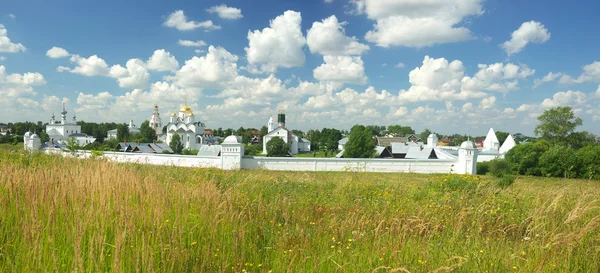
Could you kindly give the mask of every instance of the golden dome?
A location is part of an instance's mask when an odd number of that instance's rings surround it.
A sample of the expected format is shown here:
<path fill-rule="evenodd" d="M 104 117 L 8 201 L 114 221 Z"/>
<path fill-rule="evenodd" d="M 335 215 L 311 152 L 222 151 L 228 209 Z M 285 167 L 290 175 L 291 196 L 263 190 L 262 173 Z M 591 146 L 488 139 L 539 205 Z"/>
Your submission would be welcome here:
<path fill-rule="evenodd" d="M 182 112 L 192 112 L 192 110 L 189 106 L 185 105 L 183 105 L 180 109 L 179 111 Z"/>
<path fill-rule="evenodd" d="M 176 113 L 171 113 L 170 116 L 175 117 L 176 115 Z"/>

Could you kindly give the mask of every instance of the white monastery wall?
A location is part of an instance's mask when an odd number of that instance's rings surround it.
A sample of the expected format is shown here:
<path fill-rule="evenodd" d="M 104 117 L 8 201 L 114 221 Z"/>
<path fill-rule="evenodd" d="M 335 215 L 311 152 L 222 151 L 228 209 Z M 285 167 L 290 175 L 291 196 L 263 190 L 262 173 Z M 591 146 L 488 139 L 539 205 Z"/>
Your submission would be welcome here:
<path fill-rule="evenodd" d="M 263 157 L 243 157 L 241 161 L 241 169 L 260 169 L 277 170 L 300 171 L 352 171 L 375 172 L 401 172 L 424 173 L 449 173 L 457 169 L 457 161 L 445 160 L 414 160 L 392 159 L 365 159 L 309 158 Z"/>
<path fill-rule="evenodd" d="M 221 157 L 204 157 L 188 155 L 157 154 L 137 153 L 108 152 L 104 152 L 102 157 L 115 162 L 126 163 L 149 164 L 154 165 L 177 166 L 186 167 L 217 168 L 221 168 L 222 164 L 222 161 Z M 83 158 L 87 158 L 91 156 L 91 153 L 87 151 L 79 151 L 73 155 Z M 47 153 L 56 153 L 56 151 L 46 150 Z M 66 155 L 71 155 L 68 153 L 63 153 Z"/>

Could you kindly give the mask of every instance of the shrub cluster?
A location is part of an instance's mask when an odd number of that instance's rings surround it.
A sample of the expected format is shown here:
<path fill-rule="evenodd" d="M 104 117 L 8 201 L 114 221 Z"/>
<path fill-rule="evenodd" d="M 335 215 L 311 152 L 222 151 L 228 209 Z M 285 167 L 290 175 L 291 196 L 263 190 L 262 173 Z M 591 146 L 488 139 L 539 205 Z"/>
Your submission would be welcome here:
<path fill-rule="evenodd" d="M 533 143 L 528 143 L 516 146 L 507 153 L 504 159 L 497 159 L 487 162 L 478 164 L 478 174 L 484 174 L 488 173 L 499 178 L 509 175 L 526 175 L 552 177 L 583 178 L 586 179 L 600 179 L 600 146 L 587 146 L 577 150 L 567 146 L 557 145 L 551 145 L 546 141 L 541 140 Z"/>

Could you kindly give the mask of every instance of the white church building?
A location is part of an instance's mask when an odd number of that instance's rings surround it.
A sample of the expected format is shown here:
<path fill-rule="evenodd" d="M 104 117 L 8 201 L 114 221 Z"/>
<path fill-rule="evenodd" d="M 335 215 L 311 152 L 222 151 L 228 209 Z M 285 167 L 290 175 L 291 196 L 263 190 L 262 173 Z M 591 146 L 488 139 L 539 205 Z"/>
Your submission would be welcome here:
<path fill-rule="evenodd" d="M 81 126 L 76 123 L 76 117 L 77 116 L 73 115 L 72 122 L 67 122 L 67 112 L 65 108 L 65 104 L 63 102 L 63 110 L 61 113 L 61 120 L 59 121 L 55 120 L 54 113 L 52 116 L 50 122 L 46 127 L 46 132 L 49 138 L 49 142 L 52 144 L 57 143 L 61 144 L 65 144 L 68 139 L 73 138 L 79 143 L 79 145 L 85 146 L 87 144 L 95 142 L 95 138 L 81 132 Z"/>
<path fill-rule="evenodd" d="M 267 143 L 275 137 L 279 137 L 283 139 L 285 143 L 289 145 L 290 150 L 289 151 L 292 155 L 304 152 L 310 152 L 311 148 L 310 145 L 311 145 L 310 141 L 304 138 L 301 138 L 294 134 L 293 131 L 285 127 L 285 114 L 283 111 L 279 111 L 278 116 L 277 126 L 274 122 L 273 117 L 270 117 L 267 127 L 268 127 L 268 132 L 263 138 L 263 154 L 267 154 Z"/>
<path fill-rule="evenodd" d="M 179 135 L 184 146 L 184 149 L 194 150 L 198 150 L 203 143 L 205 127 L 204 123 L 195 120 L 195 116 L 191 108 L 185 103 L 180 109 L 178 113 L 172 113 L 170 116 L 169 122 L 166 126 L 167 134 L 165 143 L 169 144 L 175 134 Z"/>

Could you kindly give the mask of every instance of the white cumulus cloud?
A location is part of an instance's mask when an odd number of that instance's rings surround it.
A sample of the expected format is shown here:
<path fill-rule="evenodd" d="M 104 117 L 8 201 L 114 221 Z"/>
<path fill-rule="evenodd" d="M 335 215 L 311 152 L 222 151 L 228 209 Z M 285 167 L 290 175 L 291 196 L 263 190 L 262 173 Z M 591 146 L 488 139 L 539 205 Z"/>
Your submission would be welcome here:
<path fill-rule="evenodd" d="M 147 86 L 150 76 L 146 68 L 146 64 L 142 60 L 138 59 L 130 59 L 126 64 L 126 69 L 119 65 L 115 65 L 110 68 L 109 75 L 114 78 L 116 78 L 120 87 L 125 88 L 143 88 Z"/>
<path fill-rule="evenodd" d="M 98 57 L 97 55 L 93 55 L 88 58 L 85 58 L 78 55 L 71 55 L 70 62 L 76 63 L 76 67 L 72 69 L 63 69 L 66 67 L 62 67 L 63 71 L 69 71 L 72 73 L 79 74 L 87 76 L 104 76 L 108 75 L 109 71 L 108 65 L 103 59 Z M 59 71 L 62 69 L 59 67 Z"/>
<path fill-rule="evenodd" d="M 216 30 L 221 29 L 221 27 L 213 24 L 211 20 L 201 22 L 191 21 L 187 18 L 182 10 L 177 10 L 169 15 L 162 25 L 169 27 L 176 28 L 177 30 L 184 31 L 189 31 L 194 30 L 198 28 L 202 28 L 206 31 Z"/>
<path fill-rule="evenodd" d="M 302 66 L 305 60 L 304 53 L 302 49 L 306 42 L 301 30 L 301 13 L 293 11 L 287 11 L 282 15 L 278 16 L 270 22 L 270 26 L 261 30 L 249 31 L 248 36 L 249 46 L 245 48 L 249 65 L 260 65 L 262 71 L 275 72 L 279 66 L 286 68 Z"/>
<path fill-rule="evenodd" d="M 179 64 L 175 57 L 170 54 L 170 53 L 163 49 L 159 49 L 154 51 L 153 55 L 148 59 L 147 64 L 148 69 L 158 71 L 173 71 L 179 68 Z"/>
<path fill-rule="evenodd" d="M 403 1 L 381 0 L 350 0 L 354 7 L 353 13 L 358 14 L 365 13 L 368 18 L 376 21 L 374 28 L 365 35 L 365 39 L 382 47 L 400 46 L 413 47 L 423 47 L 435 44 L 457 42 L 473 39 L 471 31 L 465 27 L 460 25 L 468 17 L 482 14 L 482 0 L 433 0 L 421 1 L 407 0 Z"/>
<path fill-rule="evenodd" d="M 333 15 L 319 22 L 319 21 L 313 23 L 312 28 L 308 30 L 306 40 L 311 52 L 326 55 L 360 55 L 370 49 L 368 45 L 363 44 L 359 42 L 356 37 L 347 37 L 343 26 L 347 24 L 346 22 L 338 22 L 337 16 Z"/>
<path fill-rule="evenodd" d="M 327 81 L 344 83 L 367 84 L 367 77 L 364 72 L 364 65 L 360 56 L 353 57 L 349 56 L 331 56 L 327 55 L 323 57 L 325 62 L 313 71 L 315 79 L 322 81 Z"/>
<path fill-rule="evenodd" d="M 181 38 L 178 42 L 179 45 L 189 47 L 199 47 L 207 45 L 205 44 L 207 43 L 201 40 L 196 41 L 186 40 L 181 40 Z"/>
<path fill-rule="evenodd" d="M 26 51 L 26 48 L 20 43 L 13 43 L 9 37 L 7 35 L 7 30 L 3 24 L 0 24 L 0 52 L 15 53 L 20 51 L 22 52 Z"/>
<path fill-rule="evenodd" d="M 211 8 L 207 9 L 207 12 L 212 13 L 217 13 L 220 18 L 232 20 L 239 19 L 243 18 L 242 12 L 240 8 L 229 7 L 225 4 L 221 4 L 221 5 L 211 7 Z"/>
<path fill-rule="evenodd" d="M 511 34 L 511 39 L 505 42 L 501 45 L 509 56 L 513 54 L 521 52 L 529 43 L 536 43 L 541 44 L 547 42 L 550 38 L 550 34 L 545 26 L 538 22 L 533 21 L 529 21 L 524 23 L 516 30 Z"/>
<path fill-rule="evenodd" d="M 70 55 L 67 50 L 64 49 L 59 47 L 53 47 L 47 51 L 46 54 L 49 57 L 55 59 L 66 57 L 70 56 Z"/>
<path fill-rule="evenodd" d="M 186 61 L 179 71 L 176 72 L 176 76 L 168 78 L 174 80 L 181 86 L 191 88 L 210 88 L 221 87 L 237 76 L 237 63 L 238 57 L 221 47 L 215 47 L 211 45 L 208 49 L 208 53 L 204 56 L 199 57 L 195 56 L 191 59 Z"/>

